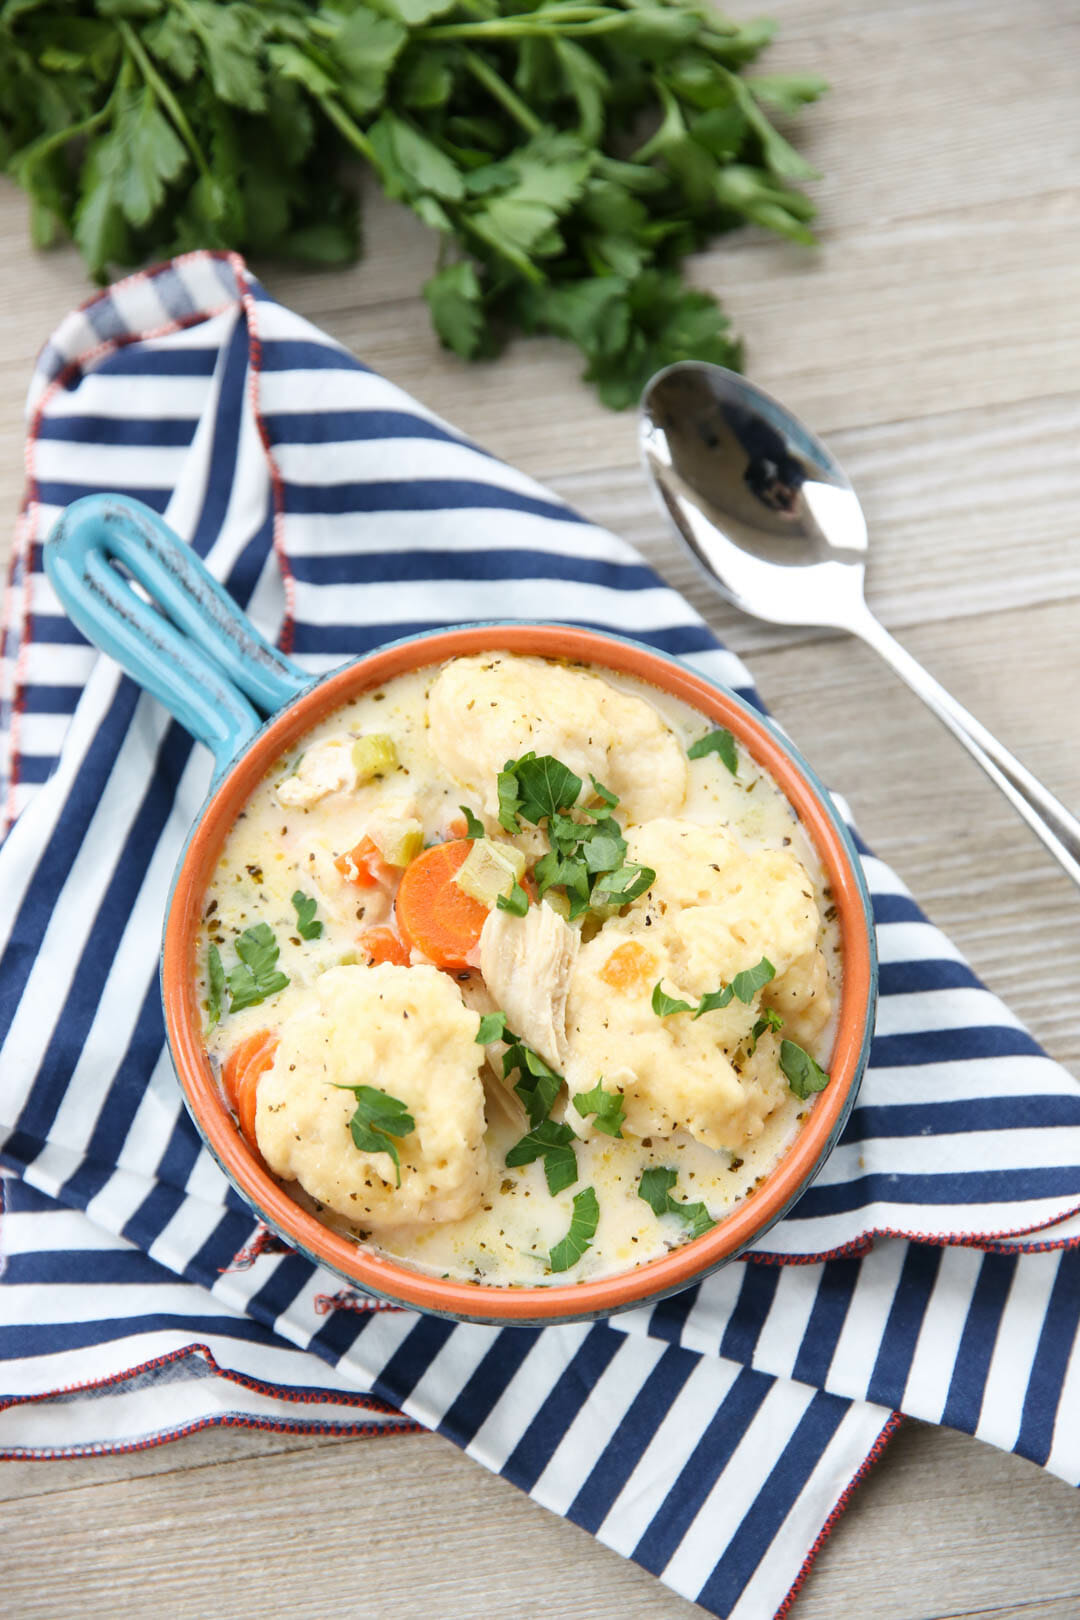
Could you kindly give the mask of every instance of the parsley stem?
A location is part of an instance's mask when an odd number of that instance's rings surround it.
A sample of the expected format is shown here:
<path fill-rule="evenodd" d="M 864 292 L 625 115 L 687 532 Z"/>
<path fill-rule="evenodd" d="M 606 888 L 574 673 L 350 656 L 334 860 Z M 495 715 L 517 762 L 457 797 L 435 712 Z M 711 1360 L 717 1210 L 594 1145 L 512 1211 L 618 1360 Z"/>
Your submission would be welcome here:
<path fill-rule="evenodd" d="M 463 210 L 456 210 L 454 216 L 457 222 L 485 242 L 489 248 L 511 264 L 524 279 L 538 286 L 543 285 L 547 279 L 539 268 L 527 257 L 486 227 L 477 216 L 471 215 Z"/>
<path fill-rule="evenodd" d="M 344 137 L 378 172 L 378 166 L 374 149 L 366 136 L 338 103 L 326 94 L 318 96 L 319 105 L 326 115 Z"/>
<path fill-rule="evenodd" d="M 476 80 L 488 90 L 491 94 L 529 135 L 535 136 L 540 134 L 543 128 L 542 122 L 486 62 L 473 51 L 466 48 L 463 57 L 466 67 Z"/>
<path fill-rule="evenodd" d="M 137 64 L 146 84 L 156 97 L 171 119 L 177 131 L 187 146 L 202 176 L 207 179 L 211 178 L 209 166 L 186 117 L 171 90 L 156 71 L 138 37 L 128 21 L 122 18 L 118 22 L 118 29 L 131 56 Z"/>
<path fill-rule="evenodd" d="M 90 132 L 108 118 L 119 82 L 108 100 L 96 111 L 81 121 L 45 135 L 16 154 L 12 162 L 12 171 L 22 175 L 56 148 Z"/>
<path fill-rule="evenodd" d="M 607 32 L 622 27 L 633 18 L 634 13 L 595 7 L 584 7 L 579 11 L 558 13 L 541 11 L 510 18 L 500 18 L 470 23 L 438 24 L 415 30 L 412 37 L 433 40 L 449 40 L 536 37 L 575 37 Z M 553 21 L 543 21 L 550 16 Z"/>

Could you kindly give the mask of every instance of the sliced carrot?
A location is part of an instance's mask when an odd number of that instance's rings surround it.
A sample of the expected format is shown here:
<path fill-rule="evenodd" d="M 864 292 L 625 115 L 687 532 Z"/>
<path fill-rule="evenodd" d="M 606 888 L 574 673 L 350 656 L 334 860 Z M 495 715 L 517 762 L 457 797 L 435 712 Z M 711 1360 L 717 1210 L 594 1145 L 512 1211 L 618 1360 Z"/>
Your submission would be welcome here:
<path fill-rule="evenodd" d="M 437 966 L 451 970 L 467 968 L 467 955 L 477 946 L 489 909 L 462 891 L 453 880 L 472 848 L 472 840 L 456 840 L 435 845 L 424 851 L 406 868 L 398 890 L 395 906 L 398 929 L 407 947 L 418 950 Z"/>
<path fill-rule="evenodd" d="M 455 816 L 448 824 L 448 831 L 453 839 L 463 839 L 467 831 L 467 824 L 463 816 Z"/>
<path fill-rule="evenodd" d="M 360 937 L 358 943 L 367 965 L 371 966 L 387 963 L 403 966 L 409 966 L 411 961 L 408 948 L 389 927 L 379 926 L 365 931 Z"/>
<path fill-rule="evenodd" d="M 257 1085 L 263 1074 L 272 1066 L 279 1041 L 270 1031 L 264 1029 L 256 1032 L 239 1043 L 228 1055 L 222 1068 L 222 1079 L 227 1098 L 237 1115 L 243 1135 L 252 1147 L 257 1151 L 255 1124 Z"/>
<path fill-rule="evenodd" d="M 373 840 L 366 835 L 352 850 L 336 858 L 334 864 L 336 868 L 345 880 L 359 887 L 374 887 L 379 881 L 378 873 L 381 867 L 385 865 Z"/>
<path fill-rule="evenodd" d="M 599 977 L 613 989 L 624 992 L 631 993 L 645 986 L 651 981 L 656 965 L 656 960 L 652 953 L 638 942 L 631 940 L 614 949 L 599 973 Z"/>

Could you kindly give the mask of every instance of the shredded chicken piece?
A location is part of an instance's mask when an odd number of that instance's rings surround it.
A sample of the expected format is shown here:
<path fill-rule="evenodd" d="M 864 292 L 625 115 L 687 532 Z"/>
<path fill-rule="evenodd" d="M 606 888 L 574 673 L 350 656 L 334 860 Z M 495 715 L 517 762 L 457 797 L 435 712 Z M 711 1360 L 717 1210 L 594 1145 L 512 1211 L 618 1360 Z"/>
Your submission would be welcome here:
<path fill-rule="evenodd" d="M 480 941 L 480 965 L 484 979 L 497 1007 L 507 1014 L 508 1026 L 552 1066 L 561 1071 L 566 1047 L 566 1001 L 580 937 L 551 906 L 542 903 L 531 906 L 522 918 L 493 908 L 484 926 Z"/>

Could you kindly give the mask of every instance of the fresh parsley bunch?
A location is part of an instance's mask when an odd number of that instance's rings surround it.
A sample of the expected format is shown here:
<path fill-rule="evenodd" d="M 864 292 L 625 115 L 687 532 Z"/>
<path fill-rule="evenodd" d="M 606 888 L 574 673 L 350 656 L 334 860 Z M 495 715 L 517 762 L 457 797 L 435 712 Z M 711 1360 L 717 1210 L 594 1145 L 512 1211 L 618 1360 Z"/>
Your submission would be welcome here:
<path fill-rule="evenodd" d="M 731 23 L 703 0 L 146 0 L 5 0 L 0 7 L 0 161 L 31 197 L 31 237 L 41 247 L 70 232 L 98 280 L 116 266 L 195 247 L 228 248 L 327 264 L 349 262 L 359 251 L 358 207 L 350 161 L 362 158 L 385 193 L 412 208 L 438 235 L 437 267 L 424 289 L 440 340 L 465 359 L 495 354 L 514 330 L 554 333 L 579 345 L 602 400 L 618 408 L 633 402 L 652 370 L 684 356 L 737 364 L 738 350 L 716 300 L 682 282 L 679 263 L 715 235 L 749 220 L 798 242 L 809 242 L 813 206 L 795 184 L 815 174 L 771 123 L 769 112 L 792 113 L 825 89 L 813 76 L 742 76 L 772 36 L 769 22 Z"/>

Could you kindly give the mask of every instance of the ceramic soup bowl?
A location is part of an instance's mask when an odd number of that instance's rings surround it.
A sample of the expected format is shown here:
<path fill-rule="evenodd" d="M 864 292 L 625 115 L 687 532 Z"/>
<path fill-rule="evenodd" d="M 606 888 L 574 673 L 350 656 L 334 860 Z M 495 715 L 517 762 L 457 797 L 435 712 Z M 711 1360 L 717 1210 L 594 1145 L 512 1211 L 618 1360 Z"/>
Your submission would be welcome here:
<path fill-rule="evenodd" d="M 210 1153 L 261 1220 L 291 1246 L 373 1297 L 426 1312 L 490 1324 L 583 1320 L 601 1317 L 675 1293 L 742 1254 L 794 1205 L 824 1164 L 850 1112 L 866 1065 L 876 1006 L 876 966 L 870 902 L 861 867 L 847 830 L 821 784 L 787 739 L 740 698 L 674 659 L 627 639 L 559 624 L 508 622 L 460 626 L 389 643 L 316 680 L 264 640 L 193 553 L 150 509 L 124 497 L 92 496 L 71 505 L 44 548 L 48 576 L 75 625 L 159 700 L 214 755 L 214 780 L 178 863 L 164 924 L 160 987 L 171 1056 L 188 1109 Z M 229 1111 L 205 1050 L 195 973 L 203 899 L 229 830 L 271 765 L 342 704 L 406 671 L 490 650 L 585 661 L 597 670 L 628 673 L 681 699 L 719 726 L 728 728 L 785 793 L 819 855 L 837 908 L 843 960 L 841 994 L 827 1088 L 815 1096 L 796 1138 L 761 1184 L 709 1232 L 649 1262 L 616 1275 L 561 1285 L 502 1287 L 428 1276 L 335 1231 L 299 1206 L 247 1145 Z"/>

